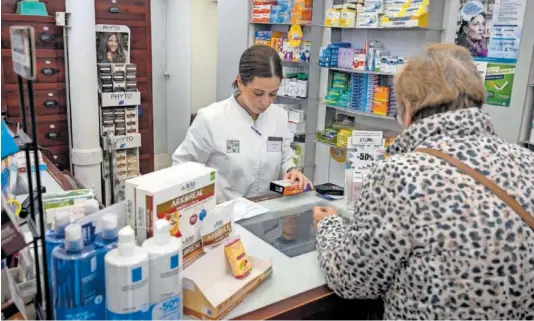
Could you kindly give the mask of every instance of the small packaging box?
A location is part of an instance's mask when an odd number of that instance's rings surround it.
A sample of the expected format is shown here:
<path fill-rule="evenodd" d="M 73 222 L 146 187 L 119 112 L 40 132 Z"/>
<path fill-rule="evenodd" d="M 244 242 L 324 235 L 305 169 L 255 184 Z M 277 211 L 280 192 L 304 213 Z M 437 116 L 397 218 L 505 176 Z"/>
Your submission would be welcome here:
<path fill-rule="evenodd" d="M 304 190 L 300 188 L 298 183 L 293 183 L 289 180 L 280 180 L 278 181 L 272 181 L 270 184 L 270 190 L 277 193 L 284 195 L 282 196 L 296 195 L 308 190 L 308 186 Z"/>
<path fill-rule="evenodd" d="M 127 76 L 128 75 L 133 75 L 131 74 L 135 75 L 137 70 L 136 65 L 134 64 L 126 64 L 125 67 Z"/>
<path fill-rule="evenodd" d="M 112 72 L 114 77 L 116 76 L 120 76 L 124 77 L 126 73 L 126 65 L 124 64 L 112 64 Z"/>

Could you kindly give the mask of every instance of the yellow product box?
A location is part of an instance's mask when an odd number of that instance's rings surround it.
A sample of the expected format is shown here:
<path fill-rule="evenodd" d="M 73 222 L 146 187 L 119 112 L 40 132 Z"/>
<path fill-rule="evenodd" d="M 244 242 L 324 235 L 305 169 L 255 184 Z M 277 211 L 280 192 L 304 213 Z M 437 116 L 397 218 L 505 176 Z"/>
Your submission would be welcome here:
<path fill-rule="evenodd" d="M 338 147 L 346 148 L 348 144 L 348 140 L 352 135 L 352 129 L 340 129 L 337 135 L 337 139 L 336 144 Z"/>
<path fill-rule="evenodd" d="M 325 22 L 325 26 L 332 27 L 338 27 L 340 26 L 341 12 L 340 10 L 332 9 L 328 9 L 326 13 Z"/>
<path fill-rule="evenodd" d="M 137 226 L 137 239 L 139 243 L 153 235 L 152 226 L 157 219 L 167 219 L 171 225 L 170 234 L 181 239 L 183 246 L 183 254 L 184 266 L 188 265 L 204 254 L 201 242 L 200 223 L 202 218 L 216 207 L 216 170 L 205 166 L 196 167 L 188 166 L 184 163 L 171 168 L 178 173 L 173 179 L 157 181 L 153 180 L 138 186 L 136 190 L 136 215 L 147 223 L 143 226 Z"/>
<path fill-rule="evenodd" d="M 340 27 L 345 28 L 350 28 L 355 27 L 356 21 L 356 12 L 355 10 L 347 9 L 342 9 L 340 15 Z"/>

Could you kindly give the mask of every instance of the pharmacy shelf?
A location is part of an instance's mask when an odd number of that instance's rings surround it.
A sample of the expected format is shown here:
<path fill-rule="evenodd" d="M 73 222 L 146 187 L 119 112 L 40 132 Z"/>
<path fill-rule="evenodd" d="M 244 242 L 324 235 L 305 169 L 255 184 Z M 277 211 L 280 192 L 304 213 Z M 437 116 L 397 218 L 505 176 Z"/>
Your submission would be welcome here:
<path fill-rule="evenodd" d="M 316 140 L 315 143 L 321 145 L 327 146 L 337 149 L 346 151 L 349 149 L 342 147 L 340 147 L 334 144 L 320 141 Z"/>
<path fill-rule="evenodd" d="M 370 71 L 361 70 L 351 69 L 342 68 L 332 67 L 328 68 L 326 67 L 320 67 L 335 71 L 350 73 L 367 74 L 381 75 L 390 76 L 394 76 L 397 74 L 393 73 L 384 72 Z"/>
<path fill-rule="evenodd" d="M 290 23 L 275 23 L 257 22 L 251 21 L 248 23 L 256 25 L 283 25 L 290 26 L 294 24 Z M 319 25 L 314 25 L 310 23 L 299 23 L 300 25 L 306 27 L 317 26 Z"/>
<path fill-rule="evenodd" d="M 317 66 L 317 64 L 315 63 L 313 64 L 309 62 L 302 62 L 290 61 L 282 60 L 282 64 L 287 65 L 292 65 L 305 66 L 314 65 L 312 66 Z"/>
<path fill-rule="evenodd" d="M 321 27 L 326 28 L 334 29 L 351 30 L 389 30 L 387 31 L 396 30 L 419 31 L 443 31 L 443 29 L 439 28 L 414 27 L 335 27 L 331 26 L 321 25 Z"/>
<path fill-rule="evenodd" d="M 388 116 L 384 116 L 368 112 L 360 111 L 352 109 L 341 107 L 327 105 L 325 104 L 327 108 L 338 110 L 346 114 L 351 115 L 357 115 L 369 117 L 374 118 L 389 120 L 391 121 L 396 120 L 395 117 Z"/>
<path fill-rule="evenodd" d="M 281 95 L 277 95 L 277 98 L 285 99 L 289 100 L 302 101 L 306 101 L 309 99 L 307 98 L 302 98 L 286 96 Z"/>

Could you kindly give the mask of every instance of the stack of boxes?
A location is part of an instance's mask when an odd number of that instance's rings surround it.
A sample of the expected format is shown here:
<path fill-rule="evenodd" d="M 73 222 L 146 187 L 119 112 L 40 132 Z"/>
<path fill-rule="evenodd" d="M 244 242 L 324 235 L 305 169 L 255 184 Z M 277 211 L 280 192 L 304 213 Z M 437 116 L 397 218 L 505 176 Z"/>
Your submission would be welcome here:
<path fill-rule="evenodd" d="M 428 27 L 428 14 L 429 0 L 383 0 L 384 14 L 381 18 L 381 26 L 390 28 L 399 27 Z"/>
<path fill-rule="evenodd" d="M 283 61 L 296 62 L 310 62 L 311 48 L 311 42 L 303 40 L 299 46 L 295 48 L 291 47 L 287 37 L 287 33 L 275 31 L 257 30 L 255 34 L 255 38 L 254 45 L 264 45 L 272 47 L 279 55 Z"/>
<path fill-rule="evenodd" d="M 321 49 L 319 59 L 320 66 L 328 68 L 339 68 L 365 71 L 389 73 L 395 74 L 399 72 L 404 66 L 407 60 L 404 56 L 391 56 L 389 50 L 385 49 L 383 44 L 379 41 L 365 41 L 362 48 L 352 48 L 350 43 L 343 42 L 331 43 Z"/>
<path fill-rule="evenodd" d="M 283 66 L 283 78 L 280 85 L 277 96 L 282 96 L 296 98 L 307 98 L 308 90 L 308 74 L 303 72 L 301 67 L 295 67 Z"/>
<path fill-rule="evenodd" d="M 429 0 L 348 0 L 343 4 L 333 5 L 332 9 L 327 9 L 325 17 L 325 25 L 329 27 L 352 28 L 376 28 L 387 27 L 391 28 L 398 27 L 426 27 L 428 22 L 428 12 Z"/>
<path fill-rule="evenodd" d="M 357 13 L 358 7 L 362 5 L 363 0 L 348 0 L 346 3 L 342 4 L 333 5 L 332 9 L 327 9 L 324 22 L 325 26 L 332 27 L 348 28 L 352 28 L 356 27 L 357 21 Z"/>
<path fill-rule="evenodd" d="M 351 79 L 351 93 L 352 91 L 350 108 L 360 111 L 367 111 L 368 99 L 369 75 L 361 74 L 352 74 Z"/>
<path fill-rule="evenodd" d="M 331 43 L 324 47 L 320 49 L 319 60 L 319 65 L 323 67 L 329 68 L 333 68 L 338 67 L 339 61 L 339 52 L 341 48 L 351 48 L 351 44 L 348 42 L 338 42 L 334 43 Z"/>
<path fill-rule="evenodd" d="M 388 114 L 388 106 L 390 94 L 390 88 L 386 86 L 376 86 L 375 90 L 374 91 L 374 96 L 372 112 L 378 115 L 387 116 Z"/>
<path fill-rule="evenodd" d="M 349 79 L 348 74 L 339 72 L 335 72 L 333 77 L 332 86 L 328 89 L 328 93 L 325 99 L 325 103 L 331 106 L 336 106 L 340 107 L 349 108 L 351 100 L 352 95 L 351 88 L 349 84 Z"/>
<path fill-rule="evenodd" d="M 252 22 L 259 23 L 282 24 L 311 24 L 312 18 L 312 0 L 280 0 L 276 1 L 268 0 L 254 0 L 253 3 Z"/>

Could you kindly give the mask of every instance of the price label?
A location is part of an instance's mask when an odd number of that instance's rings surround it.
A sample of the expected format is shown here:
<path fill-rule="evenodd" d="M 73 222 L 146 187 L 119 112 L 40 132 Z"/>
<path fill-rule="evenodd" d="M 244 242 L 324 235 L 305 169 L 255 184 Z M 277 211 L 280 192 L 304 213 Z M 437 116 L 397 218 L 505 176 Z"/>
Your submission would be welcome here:
<path fill-rule="evenodd" d="M 383 133 L 380 131 L 353 131 L 353 134 L 350 140 L 350 147 L 351 151 L 349 151 L 348 160 L 350 162 L 349 167 L 359 169 L 369 168 L 373 166 L 381 153 L 383 152 Z"/>

